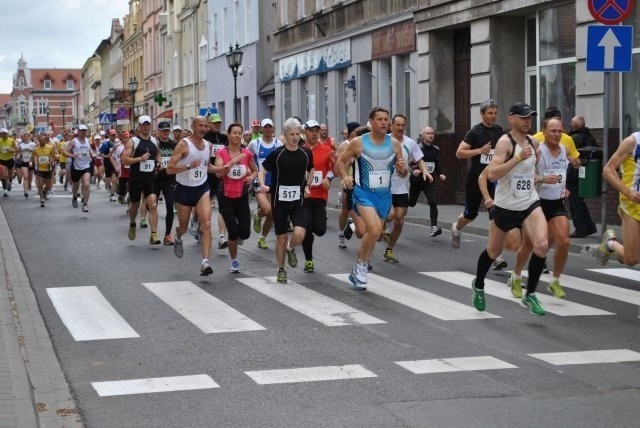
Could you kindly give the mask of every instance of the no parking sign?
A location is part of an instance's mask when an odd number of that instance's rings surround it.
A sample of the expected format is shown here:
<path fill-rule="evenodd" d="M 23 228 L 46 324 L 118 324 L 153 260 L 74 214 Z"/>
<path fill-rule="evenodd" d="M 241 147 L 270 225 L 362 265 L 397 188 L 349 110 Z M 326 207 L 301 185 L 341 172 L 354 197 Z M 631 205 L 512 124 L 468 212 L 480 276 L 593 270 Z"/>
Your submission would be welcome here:
<path fill-rule="evenodd" d="M 591 14 L 598 22 L 607 25 L 616 25 L 628 18 L 633 10 L 634 4 L 634 0 L 588 0 L 588 7 Z"/>

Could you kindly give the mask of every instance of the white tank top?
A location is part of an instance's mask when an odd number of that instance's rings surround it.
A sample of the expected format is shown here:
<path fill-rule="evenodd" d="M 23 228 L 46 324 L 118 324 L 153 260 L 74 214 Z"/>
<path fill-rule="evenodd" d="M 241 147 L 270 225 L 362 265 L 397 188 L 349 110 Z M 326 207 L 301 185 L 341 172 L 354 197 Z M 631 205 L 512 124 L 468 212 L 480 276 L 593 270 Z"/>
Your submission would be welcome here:
<path fill-rule="evenodd" d="M 538 190 L 539 198 L 547 200 L 558 200 L 563 198 L 566 181 L 566 174 L 568 163 L 568 159 L 566 153 L 566 148 L 560 144 L 560 153 L 555 157 L 551 154 L 546 144 L 540 144 L 540 158 L 537 163 L 538 174 L 542 177 L 547 174 L 557 174 L 559 177 L 559 182 L 555 184 L 542 184 Z"/>
<path fill-rule="evenodd" d="M 91 164 L 91 148 L 89 139 L 84 138 L 84 142 L 81 142 L 78 138 L 74 138 L 74 143 L 73 148 L 70 152 L 79 154 L 78 157 L 73 159 L 73 169 L 78 170 L 84 170 L 90 168 Z"/>
<path fill-rule="evenodd" d="M 188 149 L 188 153 L 186 157 L 178 161 L 177 165 L 186 165 L 190 164 L 195 160 L 200 159 L 201 161 L 199 167 L 190 169 L 176 174 L 176 181 L 183 186 L 196 187 L 201 185 L 207 181 L 207 168 L 211 154 L 211 145 L 207 140 L 203 140 L 205 144 L 203 150 L 198 150 L 188 137 L 183 140 L 187 143 Z"/>
<path fill-rule="evenodd" d="M 534 173 L 536 166 L 536 157 L 534 153 L 533 155 L 519 163 L 503 177 L 499 179 L 496 187 L 494 201 L 497 206 L 504 209 L 516 211 L 523 211 L 540 198 L 535 188 Z M 518 144 L 515 144 L 513 154 L 514 157 L 523 150 Z M 527 139 L 529 145 L 531 140 Z"/>

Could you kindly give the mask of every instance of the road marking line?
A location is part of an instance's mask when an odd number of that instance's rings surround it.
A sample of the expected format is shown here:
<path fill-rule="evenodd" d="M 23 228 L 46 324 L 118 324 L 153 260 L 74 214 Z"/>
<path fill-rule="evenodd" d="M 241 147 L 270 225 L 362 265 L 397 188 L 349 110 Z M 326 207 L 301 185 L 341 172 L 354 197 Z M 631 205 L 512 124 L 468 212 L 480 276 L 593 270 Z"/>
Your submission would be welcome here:
<path fill-rule="evenodd" d="M 616 315 L 610 312 L 580 304 L 563 299 L 557 299 L 551 296 L 545 294 L 537 293 L 538 298 L 541 302 L 547 312 L 562 316 L 582 316 L 605 315 Z M 470 285 L 475 276 L 464 272 L 454 271 L 446 272 L 420 272 L 421 274 L 470 289 Z M 503 283 L 485 278 L 485 294 L 507 300 L 516 304 L 521 305 L 521 300 L 513 297 L 509 288 Z"/>
<path fill-rule="evenodd" d="M 174 282 L 142 283 L 145 287 L 181 315 L 195 325 L 205 333 L 217 333 L 264 330 L 266 328 L 262 326 L 200 288 L 188 281 L 178 281 Z"/>
<path fill-rule="evenodd" d="M 626 349 L 613 349 L 611 350 L 601 350 L 583 351 L 569 352 L 547 353 L 527 354 L 531 357 L 545 361 L 553 365 L 567 365 L 590 364 L 612 363 L 640 361 L 640 353 Z"/>
<path fill-rule="evenodd" d="M 517 366 L 508 363 L 491 356 L 480 356 L 476 357 L 449 358 L 441 359 L 422 360 L 410 361 L 401 361 L 395 363 L 415 374 L 439 373 L 448 372 L 471 371 L 502 369 L 517 368 Z"/>
<path fill-rule="evenodd" d="M 369 273 L 368 280 L 367 289 L 369 293 L 376 294 L 404 305 L 436 318 L 447 321 L 450 320 L 466 320 L 479 319 L 500 318 L 499 316 L 486 312 L 480 312 L 469 305 L 465 305 L 442 297 L 437 295 L 402 283 Z M 331 274 L 330 276 L 346 283 L 351 284 L 347 274 Z M 469 299 L 471 302 L 471 293 L 469 293 Z"/>
<path fill-rule="evenodd" d="M 386 322 L 358 310 L 352 307 L 309 289 L 299 284 L 292 282 L 285 284 L 276 284 L 276 277 L 268 277 L 266 278 L 238 278 L 237 280 L 259 292 L 327 326 L 339 326 L 369 324 L 380 324 Z"/>
<path fill-rule="evenodd" d="M 209 375 L 201 375 L 181 376 L 156 378 L 136 379 L 116 381 L 92 382 L 91 384 L 100 397 L 140 394 L 180 391 L 208 389 L 219 388 L 219 386 Z"/>
<path fill-rule="evenodd" d="M 259 385 L 310 382 L 349 379 L 372 378 L 377 377 L 377 375 L 360 365 L 345 365 L 343 366 L 327 366 L 287 369 L 252 371 L 247 371 L 244 373 Z"/>
<path fill-rule="evenodd" d="M 612 268 L 608 269 L 587 269 L 587 270 L 598 273 L 604 274 L 635 281 L 640 281 L 640 271 L 632 269 L 624 268 Z"/>
<path fill-rule="evenodd" d="M 47 293 L 63 323 L 76 341 L 83 341 L 140 337 L 131 327 L 117 312 L 105 298 L 96 286 L 81 286 L 75 287 L 47 288 Z"/>

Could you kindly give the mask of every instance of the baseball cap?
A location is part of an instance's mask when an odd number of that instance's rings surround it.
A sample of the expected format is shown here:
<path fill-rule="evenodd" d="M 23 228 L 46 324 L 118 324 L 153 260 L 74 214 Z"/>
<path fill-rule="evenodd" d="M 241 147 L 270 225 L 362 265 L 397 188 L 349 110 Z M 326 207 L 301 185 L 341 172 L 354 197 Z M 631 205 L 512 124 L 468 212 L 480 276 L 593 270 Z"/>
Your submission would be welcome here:
<path fill-rule="evenodd" d="M 78 127 L 78 131 L 87 131 L 88 129 L 86 125 L 84 124 L 80 124 Z"/>
<path fill-rule="evenodd" d="M 350 134 L 356 129 L 361 126 L 360 125 L 359 123 L 354 121 L 355 122 L 349 122 L 346 127 L 347 127 L 348 134 Z"/>
<path fill-rule="evenodd" d="M 218 122 L 222 122 L 221 116 L 220 115 L 216 113 L 217 114 L 211 114 L 209 117 L 209 122 L 214 123 Z"/>
<path fill-rule="evenodd" d="M 247 130 L 243 132 L 243 135 L 251 135 L 251 131 Z"/>
<path fill-rule="evenodd" d="M 117 134 L 116 130 L 112 129 L 109 131 L 109 135 L 117 135 Z"/>
<path fill-rule="evenodd" d="M 178 125 L 176 125 L 173 127 L 173 131 L 179 130 L 180 131 L 183 129 Z"/>
<path fill-rule="evenodd" d="M 97 134 L 92 138 L 96 140 L 100 140 L 102 139 L 100 135 L 98 134 Z"/>
<path fill-rule="evenodd" d="M 139 117 L 138 122 L 140 124 L 149 123 L 150 125 L 152 121 L 151 119 L 148 115 L 144 115 Z"/>
<path fill-rule="evenodd" d="M 315 127 L 320 128 L 320 124 L 316 121 L 312 119 L 311 119 L 304 123 L 305 129 L 317 128 Z"/>
<path fill-rule="evenodd" d="M 259 125 L 262 127 L 264 127 L 268 125 L 273 126 L 274 126 L 273 122 L 272 120 L 268 118 L 264 118 L 260 123 Z"/>
<path fill-rule="evenodd" d="M 8 133 L 8 129 L 6 128 L 0 128 L 0 133 Z"/>
<path fill-rule="evenodd" d="M 171 129 L 171 127 L 170 123 L 166 121 L 163 121 L 158 124 L 158 129 L 161 130 L 167 130 Z"/>
<path fill-rule="evenodd" d="M 251 124 L 252 127 L 259 126 L 263 126 L 260 121 L 257 120 L 259 119 L 254 119 Z"/>
<path fill-rule="evenodd" d="M 516 102 L 510 107 L 509 114 L 511 116 L 526 117 L 533 116 L 537 116 L 537 112 L 530 107 L 529 105 L 524 102 Z"/>
<path fill-rule="evenodd" d="M 126 138 L 130 137 L 130 133 L 127 131 L 125 131 L 121 134 L 122 138 Z"/>
<path fill-rule="evenodd" d="M 107 134 L 106 133 L 104 130 L 101 130 L 99 134 L 101 135 L 99 136 L 103 136 Z"/>

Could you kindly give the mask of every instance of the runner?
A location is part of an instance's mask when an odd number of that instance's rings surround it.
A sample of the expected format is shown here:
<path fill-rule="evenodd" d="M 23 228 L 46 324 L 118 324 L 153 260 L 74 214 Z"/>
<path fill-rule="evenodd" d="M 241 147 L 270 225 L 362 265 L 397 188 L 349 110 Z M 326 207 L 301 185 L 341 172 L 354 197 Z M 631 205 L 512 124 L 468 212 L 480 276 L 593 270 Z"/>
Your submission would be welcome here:
<path fill-rule="evenodd" d="M 218 193 L 219 211 L 223 218 L 228 232 L 227 247 L 231 258 L 230 273 L 238 273 L 240 269 L 237 255 L 239 240 L 246 240 L 250 235 L 251 212 L 249 207 L 248 186 L 257 175 L 257 169 L 251 152 L 242 147 L 242 125 L 238 123 L 233 123 L 228 127 L 229 145 L 217 151 L 215 165 L 218 169 L 217 176 L 223 181 Z"/>
<path fill-rule="evenodd" d="M 35 169 L 37 187 L 40 198 L 40 207 L 45 207 L 45 199 L 51 185 L 49 181 L 52 177 L 54 170 L 55 160 L 57 156 L 57 150 L 54 145 L 48 144 L 49 138 L 45 133 L 38 135 L 38 146 L 32 150 L 32 156 L 30 160 L 31 167 Z"/>
<path fill-rule="evenodd" d="M 163 121 L 158 124 L 158 141 L 162 159 L 162 163 L 159 169 L 156 179 L 156 183 L 158 194 L 162 193 L 165 205 L 165 233 L 163 241 L 163 245 L 173 245 L 173 239 L 171 236 L 174 218 L 174 209 L 175 187 L 176 186 L 175 175 L 170 175 L 166 173 L 166 168 L 175 148 L 177 143 L 170 138 L 170 134 L 171 126 L 169 122 Z"/>
<path fill-rule="evenodd" d="M 299 146 L 301 124 L 297 119 L 289 118 L 282 124 L 286 144 L 272 151 L 264 161 L 258 176 L 261 189 L 266 193 L 271 193 L 272 212 L 276 237 L 276 255 L 278 266 L 277 283 L 287 283 L 287 274 L 284 268 L 284 259 L 286 250 L 288 264 L 294 269 L 297 265 L 297 258 L 294 248 L 302 242 L 306 234 L 307 218 L 307 211 L 304 206 L 304 199 L 310 195 L 310 185 L 314 177 L 313 166 L 313 157 L 310 151 Z M 289 219 L 293 227 L 292 237 L 287 244 L 288 237 Z M 272 173 L 271 182 L 272 186 L 266 185 L 266 176 L 268 172 Z"/>
<path fill-rule="evenodd" d="M 389 125 L 389 111 L 381 107 L 374 107 L 369 114 L 369 120 L 371 124 L 371 132 L 352 139 L 337 161 L 337 170 L 342 179 L 342 189 L 353 189 L 353 201 L 355 210 L 362 218 L 365 224 L 365 232 L 362 238 L 357 258 L 357 263 L 349 277 L 355 290 L 366 290 L 368 263 L 376 242 L 382 231 L 382 221 L 390 211 L 392 199 L 390 190 L 391 176 L 397 169 L 401 177 L 407 175 L 407 170 L 403 156 L 401 143 L 386 133 Z M 354 166 L 355 178 L 347 174 L 347 166 L 353 157 L 357 158 Z"/>
<path fill-rule="evenodd" d="M 69 174 L 67 174 L 67 167 L 71 162 L 67 160 L 66 156 L 64 156 L 63 152 L 67 144 L 71 137 L 71 134 L 65 133 L 60 141 L 57 146 L 57 151 L 59 155 L 59 167 L 60 165 L 59 180 L 60 184 L 64 184 L 64 190 L 66 191 L 68 190 Z"/>
<path fill-rule="evenodd" d="M 21 142 L 18 145 L 20 159 L 19 170 L 22 177 L 22 182 L 24 193 L 24 197 L 27 198 L 32 187 L 34 165 L 29 163 L 32 162 L 32 154 L 37 144 L 33 141 L 30 133 L 26 132 L 22 136 Z"/>
<path fill-rule="evenodd" d="M 13 178 L 15 162 L 14 161 L 14 156 L 18 151 L 18 146 L 15 139 L 9 136 L 7 128 L 0 128 L 0 177 L 4 190 L 3 197 L 8 197 L 8 193 L 11 189 L 11 182 Z"/>
<path fill-rule="evenodd" d="M 212 144 L 211 161 L 212 166 L 215 162 L 215 158 L 218 150 L 228 145 L 228 136 L 221 131 L 222 125 L 222 120 L 220 114 L 213 114 L 209 116 L 209 131 L 204 135 L 204 139 Z M 227 247 L 227 244 L 225 236 L 225 229 L 226 229 L 223 217 L 219 212 L 217 218 L 219 238 L 218 239 L 218 249 L 223 249 Z M 214 197 L 217 197 L 218 191 L 221 181 L 215 174 L 209 172 L 208 177 L 211 189 L 210 198 L 212 202 L 212 207 L 215 207 Z"/>
<path fill-rule="evenodd" d="M 91 147 L 89 139 L 86 137 L 88 129 L 86 125 L 80 124 L 78 127 L 78 136 L 68 143 L 63 152 L 66 157 L 72 159 L 71 171 L 72 189 L 72 207 L 78 208 L 78 191 L 80 190 L 82 194 L 82 212 L 89 213 L 88 206 L 90 192 L 91 162 L 95 155 Z"/>
<path fill-rule="evenodd" d="M 110 161 L 112 152 L 115 147 L 117 142 L 116 139 L 117 134 L 115 130 L 111 129 L 108 133 L 108 138 L 104 140 L 98 151 L 102 160 L 105 178 L 105 188 L 110 192 L 110 201 L 112 202 L 116 201 L 114 179 L 115 171 L 113 163 Z"/>
<path fill-rule="evenodd" d="M 346 240 L 350 239 L 355 228 L 354 218 L 360 219 L 353 211 L 352 198 L 353 189 L 343 189 L 339 196 L 340 211 L 338 217 L 338 227 L 339 231 L 338 236 L 338 248 L 347 249 Z M 356 131 L 361 125 L 357 122 L 349 122 L 347 125 L 348 138 L 341 142 L 336 151 L 336 159 L 348 148 L 349 140 L 357 137 Z M 353 175 L 353 168 L 352 166 L 354 158 L 349 163 L 347 169 L 348 175 Z M 358 222 L 362 225 L 362 221 Z M 370 130 L 365 131 L 370 133 Z M 358 230 L 363 230 L 363 227 Z"/>

